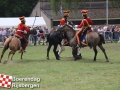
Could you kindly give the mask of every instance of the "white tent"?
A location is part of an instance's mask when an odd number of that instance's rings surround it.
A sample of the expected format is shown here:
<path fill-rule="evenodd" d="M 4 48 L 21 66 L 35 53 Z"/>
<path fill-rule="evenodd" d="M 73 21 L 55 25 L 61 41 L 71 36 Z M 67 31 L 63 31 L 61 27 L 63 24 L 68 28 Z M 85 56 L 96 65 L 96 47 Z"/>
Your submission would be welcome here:
<path fill-rule="evenodd" d="M 46 24 L 43 18 L 44 17 L 25 17 L 27 27 L 28 26 L 33 26 L 34 23 L 34 26 L 46 26 Z M 20 22 L 19 17 L 15 17 L 17 18 L 0 18 L 0 23 L 1 21 L 0 26 L 1 27 L 10 27 L 17 26 L 21 21 Z"/>

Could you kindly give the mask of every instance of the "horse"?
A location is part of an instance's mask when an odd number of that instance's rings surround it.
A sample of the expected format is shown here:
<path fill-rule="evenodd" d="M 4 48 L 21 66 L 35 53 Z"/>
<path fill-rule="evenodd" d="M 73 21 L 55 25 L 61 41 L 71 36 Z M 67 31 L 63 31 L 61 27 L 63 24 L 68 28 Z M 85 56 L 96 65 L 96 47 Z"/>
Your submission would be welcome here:
<path fill-rule="evenodd" d="M 61 43 L 63 36 L 63 29 L 62 31 L 59 27 L 57 30 L 58 31 L 52 31 L 52 32 L 48 34 L 47 39 L 48 44 L 49 42 L 47 50 L 47 60 L 50 60 L 49 56 L 49 52 L 53 44 L 53 47 L 54 45 L 53 51 L 56 58 L 56 60 L 60 60 L 60 58 L 58 54 L 57 47 L 59 45 L 61 45 Z"/>
<path fill-rule="evenodd" d="M 20 50 L 21 44 L 20 38 L 15 36 L 11 36 L 5 40 L 4 45 L 1 56 L 0 57 L 0 64 L 1 62 L 1 61 L 5 52 L 8 48 L 11 50 L 8 55 L 8 59 L 4 61 L 4 64 L 6 64 L 9 59 L 9 58 L 12 53 L 11 59 L 11 61 L 16 51 Z M 32 29 L 31 31 L 30 29 L 30 33 L 29 31 L 26 35 L 25 33 L 25 38 L 28 40 L 30 34 L 37 34 L 37 33 L 36 29 Z M 21 54 L 21 58 L 22 60 L 23 53 L 22 51 Z"/>
<path fill-rule="evenodd" d="M 105 44 L 104 37 L 100 34 L 99 34 L 96 32 L 92 32 L 94 31 L 90 32 L 87 34 L 86 33 L 86 37 L 87 35 L 86 40 L 88 44 L 87 46 L 88 46 L 91 48 L 93 48 L 95 55 L 94 54 L 94 59 L 92 60 L 96 61 L 97 51 L 97 47 L 96 49 L 97 45 L 102 51 L 103 52 L 106 59 L 106 62 L 109 62 L 107 55 L 103 46 L 101 45 L 104 44 Z M 76 39 L 74 36 L 75 36 L 76 32 L 73 28 L 68 25 L 64 25 L 61 29 L 62 29 L 66 32 L 69 39 L 69 43 L 72 48 L 72 52 L 73 56 L 74 57 L 76 61 L 77 58 L 78 60 L 78 56 L 81 56 L 79 58 L 82 58 L 81 54 L 79 53 L 78 52 L 79 48 L 75 47 L 77 46 Z M 80 48 L 85 47 L 86 47 L 86 45 L 85 45 L 81 43 L 80 46 Z"/>

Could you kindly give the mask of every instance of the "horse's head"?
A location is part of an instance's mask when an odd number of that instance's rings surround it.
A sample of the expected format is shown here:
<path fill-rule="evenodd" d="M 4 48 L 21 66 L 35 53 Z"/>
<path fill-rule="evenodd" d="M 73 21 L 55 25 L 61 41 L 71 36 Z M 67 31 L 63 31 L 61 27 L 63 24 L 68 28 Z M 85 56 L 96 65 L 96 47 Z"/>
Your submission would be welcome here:
<path fill-rule="evenodd" d="M 69 38 L 73 38 L 74 37 L 76 32 L 73 28 L 74 27 L 72 27 L 68 25 L 63 25 L 65 26 L 61 27 L 61 30 L 64 30 L 66 33 L 68 37 Z"/>
<path fill-rule="evenodd" d="M 33 35 L 37 34 L 37 32 L 35 28 L 34 28 L 30 30 L 30 34 L 34 34 Z"/>
<path fill-rule="evenodd" d="M 26 39 L 28 39 L 30 34 L 34 34 L 33 35 L 37 34 L 37 32 L 35 28 L 31 29 L 33 30 L 29 30 L 31 31 L 26 34 L 24 34 Z"/>

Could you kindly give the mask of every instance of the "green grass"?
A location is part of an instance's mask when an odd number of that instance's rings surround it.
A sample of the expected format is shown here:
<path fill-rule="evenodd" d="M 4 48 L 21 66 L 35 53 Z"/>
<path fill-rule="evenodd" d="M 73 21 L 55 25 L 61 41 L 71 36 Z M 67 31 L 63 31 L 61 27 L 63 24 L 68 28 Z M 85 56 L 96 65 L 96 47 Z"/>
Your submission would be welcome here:
<path fill-rule="evenodd" d="M 46 60 L 46 56 L 47 46 L 28 46 L 26 50 L 27 51 L 23 56 L 23 60 L 20 60 L 20 54 L 16 53 L 13 58 L 13 62 L 9 60 L 7 64 L 0 63 L 0 74 L 3 74 L 10 75 L 17 78 L 29 78 L 33 77 L 42 79 L 41 80 L 40 83 L 34 82 L 14 82 L 17 83 L 21 83 L 28 84 L 26 83 L 35 84 L 40 84 L 40 88 L 35 88 L 32 90 L 120 90 L 120 43 L 108 43 L 104 45 L 104 46 L 110 62 L 106 62 L 105 58 L 101 50 L 99 48 L 98 50 L 98 54 L 96 62 L 93 61 L 93 59 L 94 53 L 92 49 L 89 49 L 89 47 L 83 48 L 81 49 L 83 59 L 82 60 L 74 61 L 74 60 L 71 53 L 71 49 L 70 47 L 66 47 L 66 49 L 61 55 L 61 60 L 55 60 L 55 57 L 53 53 L 53 51 L 51 48 L 50 55 L 50 60 Z M 2 63 L 7 57 L 9 49 L 5 54 L 2 60 Z M 20 88 L 20 90 L 30 90 L 30 88 Z M 8 90 L 6 89 L 1 87 L 0 90 Z M 17 90 L 19 89 L 13 88 L 10 89 L 13 90 Z M 3 49 L 1 48 L 0 48 L 1 51 Z"/>

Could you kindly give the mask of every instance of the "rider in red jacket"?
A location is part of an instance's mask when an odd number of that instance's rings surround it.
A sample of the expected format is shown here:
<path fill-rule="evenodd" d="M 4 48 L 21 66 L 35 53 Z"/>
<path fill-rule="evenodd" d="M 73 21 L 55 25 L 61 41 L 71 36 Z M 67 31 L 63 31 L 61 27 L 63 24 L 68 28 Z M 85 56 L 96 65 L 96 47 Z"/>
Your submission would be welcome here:
<path fill-rule="evenodd" d="M 25 22 L 25 17 L 23 16 L 19 18 L 21 22 L 18 26 L 17 29 L 17 30 L 14 35 L 20 38 L 21 44 L 21 50 L 20 48 L 21 51 L 20 52 L 24 51 L 28 43 L 27 39 L 25 38 L 24 34 L 28 34 L 26 33 L 30 32 L 30 30 L 25 24 L 26 20 Z"/>
<path fill-rule="evenodd" d="M 81 11 L 82 13 L 83 18 L 81 22 L 77 27 L 78 28 L 83 28 L 77 32 L 75 36 L 75 37 L 77 41 L 77 47 L 79 47 L 80 43 L 80 37 L 84 30 L 92 29 L 91 28 L 92 23 L 93 23 L 91 19 L 87 17 L 87 14 L 88 10 L 83 10 Z"/>
<path fill-rule="evenodd" d="M 60 20 L 60 25 L 62 25 L 67 24 L 68 20 L 67 20 L 69 16 L 70 10 L 67 10 L 63 12 L 64 14 L 63 18 Z"/>

